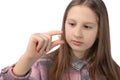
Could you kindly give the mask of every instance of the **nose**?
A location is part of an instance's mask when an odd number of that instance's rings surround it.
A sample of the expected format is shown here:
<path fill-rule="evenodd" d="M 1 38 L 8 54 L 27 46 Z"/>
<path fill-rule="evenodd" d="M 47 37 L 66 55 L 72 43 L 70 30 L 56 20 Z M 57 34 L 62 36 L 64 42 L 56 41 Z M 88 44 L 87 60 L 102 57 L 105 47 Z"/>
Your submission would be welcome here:
<path fill-rule="evenodd" d="M 75 37 L 78 38 L 82 38 L 83 37 L 83 33 L 81 28 L 76 28 L 74 34 Z"/>

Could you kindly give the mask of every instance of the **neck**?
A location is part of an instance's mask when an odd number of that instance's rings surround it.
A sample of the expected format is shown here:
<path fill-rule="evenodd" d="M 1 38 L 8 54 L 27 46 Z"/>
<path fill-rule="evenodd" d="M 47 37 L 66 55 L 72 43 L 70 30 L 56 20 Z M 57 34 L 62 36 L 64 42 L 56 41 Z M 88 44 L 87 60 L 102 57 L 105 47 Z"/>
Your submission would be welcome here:
<path fill-rule="evenodd" d="M 82 52 L 78 51 L 71 51 L 73 54 L 74 55 L 80 59 L 83 59 L 85 52 L 80 51 Z"/>

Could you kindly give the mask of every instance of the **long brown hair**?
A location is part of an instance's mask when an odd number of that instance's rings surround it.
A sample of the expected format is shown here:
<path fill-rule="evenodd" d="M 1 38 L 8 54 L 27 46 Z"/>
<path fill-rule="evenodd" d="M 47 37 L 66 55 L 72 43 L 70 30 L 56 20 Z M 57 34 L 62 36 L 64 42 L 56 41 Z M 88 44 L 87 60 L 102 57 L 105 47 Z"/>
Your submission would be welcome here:
<path fill-rule="evenodd" d="M 48 73 L 48 80 L 61 80 L 63 73 L 68 72 L 69 72 L 70 66 L 70 48 L 66 41 L 65 36 L 65 23 L 67 16 L 68 13 L 71 8 L 72 7 L 78 5 L 83 5 L 89 7 L 98 17 L 99 21 L 98 23 L 99 27 L 98 32 L 98 36 L 95 42 L 89 51 L 89 54 L 85 55 L 84 57 L 87 61 L 89 58 L 89 70 L 90 78 L 93 80 L 98 80 L 98 75 L 100 76 L 104 76 L 105 78 L 105 80 L 119 80 L 120 78 L 120 74 L 117 68 L 118 67 L 117 65 L 112 58 L 111 54 L 110 43 L 110 39 L 109 24 L 108 15 L 106 7 L 103 1 L 101 0 L 72 0 L 66 9 L 64 14 L 62 27 L 63 35 L 61 37 L 65 42 L 64 44 L 60 46 L 60 48 L 51 53 L 49 56 L 52 56 L 52 59 L 53 61 L 51 65 L 50 69 Z M 68 76 L 70 75 L 66 75 L 66 77 Z"/>

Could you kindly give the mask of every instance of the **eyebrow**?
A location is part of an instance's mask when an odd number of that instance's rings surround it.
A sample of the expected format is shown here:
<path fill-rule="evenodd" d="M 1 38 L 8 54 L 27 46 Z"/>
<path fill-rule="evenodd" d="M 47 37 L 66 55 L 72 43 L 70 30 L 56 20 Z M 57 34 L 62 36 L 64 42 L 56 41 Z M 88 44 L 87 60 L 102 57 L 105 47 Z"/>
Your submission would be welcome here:
<path fill-rule="evenodd" d="M 86 20 L 85 24 L 91 24 L 96 25 L 96 23 L 95 22 L 87 21 Z M 72 21 L 76 22 L 76 20 L 69 18 L 65 20 L 68 21 Z"/>
<path fill-rule="evenodd" d="M 76 21 L 73 19 L 66 19 L 66 21 Z"/>

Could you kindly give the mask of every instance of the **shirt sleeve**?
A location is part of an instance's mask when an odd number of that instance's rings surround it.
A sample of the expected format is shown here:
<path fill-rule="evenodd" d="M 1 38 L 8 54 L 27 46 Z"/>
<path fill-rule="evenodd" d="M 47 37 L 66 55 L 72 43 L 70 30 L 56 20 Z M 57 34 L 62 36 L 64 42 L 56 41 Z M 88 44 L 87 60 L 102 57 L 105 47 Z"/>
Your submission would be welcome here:
<path fill-rule="evenodd" d="M 21 77 L 15 76 L 12 70 L 15 65 L 15 64 L 11 66 L 9 66 L 1 70 L 0 75 L 0 80 L 40 80 L 40 73 L 38 69 L 37 63 L 35 63 L 31 68 L 30 70 L 26 75 Z"/>

